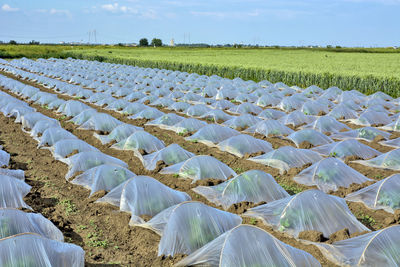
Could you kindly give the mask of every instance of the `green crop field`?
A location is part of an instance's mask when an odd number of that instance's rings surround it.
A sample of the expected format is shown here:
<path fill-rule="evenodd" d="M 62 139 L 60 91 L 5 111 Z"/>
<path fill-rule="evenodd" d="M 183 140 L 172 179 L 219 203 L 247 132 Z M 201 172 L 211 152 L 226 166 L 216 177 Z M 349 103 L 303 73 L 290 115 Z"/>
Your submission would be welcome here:
<path fill-rule="evenodd" d="M 393 49 L 354 49 L 350 48 L 338 49 L 292 49 L 266 48 L 254 49 L 242 48 L 238 49 L 234 48 L 144 48 L 109 46 L 36 46 L 20 45 L 16 46 L 4 45 L 0 47 L 0 57 L 7 58 L 15 58 L 24 56 L 32 58 L 45 57 L 70 57 L 146 67 L 159 68 L 191 72 L 208 75 L 217 75 L 229 78 L 239 77 L 258 81 L 266 79 L 272 82 L 283 82 L 289 85 L 294 85 L 305 87 L 315 84 L 323 88 L 335 86 L 345 90 L 355 89 L 367 94 L 371 94 L 379 90 L 396 97 L 400 96 L 400 51 Z"/>
<path fill-rule="evenodd" d="M 193 49 L 171 48 L 138 48 L 134 49 L 120 48 L 115 48 L 111 49 L 86 49 L 78 51 L 87 55 L 95 55 L 115 58 L 175 62 L 190 64 L 214 65 L 226 67 L 260 68 L 266 70 L 288 71 L 288 72 L 329 73 L 343 75 L 357 75 L 362 76 L 373 75 L 379 77 L 391 77 L 400 75 L 400 53 L 375 53 L 335 52 L 312 50 L 268 49 L 211 49 L 203 48 Z"/>

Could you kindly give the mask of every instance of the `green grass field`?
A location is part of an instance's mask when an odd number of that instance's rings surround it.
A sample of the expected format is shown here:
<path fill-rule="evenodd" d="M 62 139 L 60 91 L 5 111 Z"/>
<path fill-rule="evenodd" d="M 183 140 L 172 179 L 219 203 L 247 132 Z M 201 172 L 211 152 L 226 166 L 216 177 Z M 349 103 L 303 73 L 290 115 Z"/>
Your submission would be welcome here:
<path fill-rule="evenodd" d="M 260 68 L 266 70 L 271 70 L 292 72 L 323 73 L 329 73 L 343 75 L 354 75 L 363 76 L 372 75 L 378 77 L 399 77 L 400 73 L 400 53 L 367 53 L 345 52 L 335 52 L 307 50 L 267 49 L 210 49 L 204 48 L 200 49 L 164 48 L 138 48 L 134 49 L 120 48 L 114 48 L 112 49 L 86 49 L 78 51 L 87 55 L 139 60 L 162 61 L 190 64 L 215 65 L 225 67 Z"/>
<path fill-rule="evenodd" d="M 358 49 L 354 48 L 332 49 L 292 49 L 266 48 L 254 49 L 242 48 L 238 49 L 234 48 L 143 48 L 108 46 L 58 46 L 0 45 L 0 58 L 16 58 L 24 56 L 31 58 L 42 57 L 46 58 L 53 57 L 64 58 L 68 57 L 155 68 L 161 68 L 198 73 L 208 75 L 218 75 L 229 78 L 239 77 L 258 81 L 266 79 L 272 82 L 283 82 L 289 85 L 294 85 L 305 87 L 315 84 L 323 88 L 335 86 L 345 90 L 355 89 L 367 94 L 380 90 L 396 97 L 400 96 L 400 49 Z"/>

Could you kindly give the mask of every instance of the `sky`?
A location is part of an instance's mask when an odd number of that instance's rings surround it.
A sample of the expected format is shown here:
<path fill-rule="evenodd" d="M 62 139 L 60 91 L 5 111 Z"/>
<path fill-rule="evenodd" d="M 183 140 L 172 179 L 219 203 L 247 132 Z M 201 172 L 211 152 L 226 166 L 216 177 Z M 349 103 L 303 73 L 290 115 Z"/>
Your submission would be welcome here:
<path fill-rule="evenodd" d="M 46 43 L 70 42 L 125 43 L 138 43 L 140 38 L 159 38 L 168 44 L 172 38 L 177 43 L 200 43 L 217 44 L 238 43 L 249 44 L 294 46 L 311 45 L 329 45 L 374 47 L 379 46 L 400 46 L 400 0 L 256 0 L 130 0 L 0 0 L 0 40 L 23 42 L 34 40 Z"/>

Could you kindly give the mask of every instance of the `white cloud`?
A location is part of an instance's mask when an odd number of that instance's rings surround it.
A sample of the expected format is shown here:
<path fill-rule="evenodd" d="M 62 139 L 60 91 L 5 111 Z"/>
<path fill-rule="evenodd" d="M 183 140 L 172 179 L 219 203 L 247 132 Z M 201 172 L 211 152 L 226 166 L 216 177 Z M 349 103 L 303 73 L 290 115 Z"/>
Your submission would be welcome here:
<path fill-rule="evenodd" d="M 49 13 L 53 15 L 58 14 L 60 14 L 68 16 L 70 15 L 70 12 L 67 10 L 60 10 L 52 8 L 49 11 Z"/>
<path fill-rule="evenodd" d="M 7 4 L 5 4 L 0 8 L 4 11 L 9 12 L 14 12 L 19 10 L 19 8 L 14 8 Z"/>
<path fill-rule="evenodd" d="M 135 9 L 127 6 L 121 6 L 117 3 L 113 3 L 115 4 L 106 4 L 101 6 L 102 9 L 113 13 L 129 13 L 136 14 L 139 12 Z"/>

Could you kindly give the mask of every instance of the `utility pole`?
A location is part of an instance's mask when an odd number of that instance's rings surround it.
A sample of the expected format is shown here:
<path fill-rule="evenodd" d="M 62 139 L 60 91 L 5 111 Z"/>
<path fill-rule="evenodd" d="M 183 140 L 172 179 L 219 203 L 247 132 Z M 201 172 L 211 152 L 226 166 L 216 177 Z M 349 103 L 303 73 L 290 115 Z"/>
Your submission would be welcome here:
<path fill-rule="evenodd" d="M 90 44 L 91 31 L 89 31 L 88 34 L 88 43 Z"/>
<path fill-rule="evenodd" d="M 94 32 L 94 36 L 95 42 L 97 45 L 97 41 L 96 30 L 92 31 Z"/>

